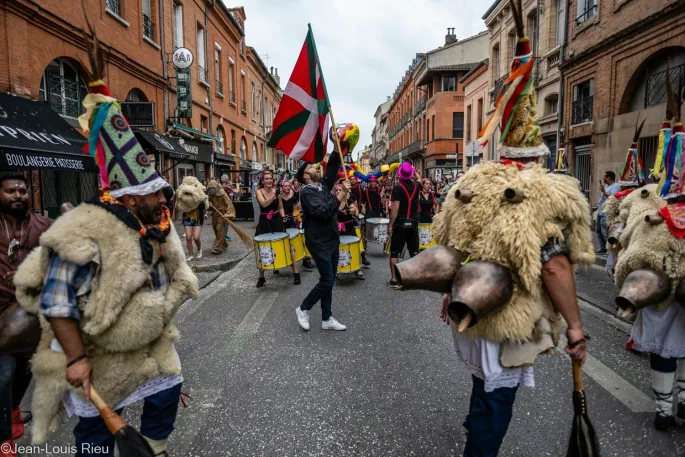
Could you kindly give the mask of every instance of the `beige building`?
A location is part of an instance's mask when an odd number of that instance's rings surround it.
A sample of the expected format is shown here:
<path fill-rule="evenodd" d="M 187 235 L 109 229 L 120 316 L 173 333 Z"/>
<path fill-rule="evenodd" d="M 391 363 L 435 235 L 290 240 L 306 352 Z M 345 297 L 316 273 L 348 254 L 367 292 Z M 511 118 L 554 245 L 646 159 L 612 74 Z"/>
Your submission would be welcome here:
<path fill-rule="evenodd" d="M 371 145 L 366 146 L 360 150 L 359 155 L 357 161 L 362 170 L 362 173 L 366 174 L 370 173 L 371 169 L 370 162 L 371 161 L 372 147 Z"/>
<path fill-rule="evenodd" d="M 554 163 L 555 153 L 558 147 L 557 143 L 560 78 L 559 65 L 561 44 L 563 39 L 565 20 L 564 10 L 567 0 L 553 0 L 545 2 L 537 0 L 523 0 L 523 10 L 525 33 L 532 41 L 532 48 L 535 61 L 534 77 L 539 111 L 539 118 L 543 139 L 550 149 L 550 166 Z M 494 101 L 504 81 L 508 77 L 517 39 L 514 21 L 509 3 L 505 0 L 496 0 L 483 16 L 489 32 L 489 76 L 490 84 L 487 117 L 494 111 Z M 491 141 L 487 155 L 490 160 L 497 158 L 496 141 Z M 500 140 L 497 133 L 495 139 Z"/>
<path fill-rule="evenodd" d="M 464 152 L 463 163 L 462 167 L 464 171 L 483 160 L 490 159 L 487 155 L 488 149 L 478 146 L 476 139 L 486 120 L 486 111 L 489 100 L 490 79 L 488 68 L 488 59 L 486 59 L 459 80 L 463 84 L 464 90 L 465 122 Z"/>
<path fill-rule="evenodd" d="M 370 166 L 373 168 L 377 166 L 379 162 L 385 158 L 388 152 L 388 120 L 390 107 L 393 101 L 389 95 L 386 101 L 378 106 L 374 116 L 375 118 L 375 126 L 372 132 L 372 140 Z"/>

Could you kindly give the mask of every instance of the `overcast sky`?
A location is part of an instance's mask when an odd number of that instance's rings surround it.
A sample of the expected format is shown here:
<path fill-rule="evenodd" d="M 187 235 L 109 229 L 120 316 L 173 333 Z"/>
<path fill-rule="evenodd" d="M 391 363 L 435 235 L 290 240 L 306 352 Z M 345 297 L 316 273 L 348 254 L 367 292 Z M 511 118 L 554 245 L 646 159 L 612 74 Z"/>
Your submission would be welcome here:
<path fill-rule="evenodd" d="M 265 64 L 279 68 L 282 88 L 285 88 L 306 36 L 308 23 L 312 24 L 322 68 L 337 123 L 352 122 L 359 126 L 361 135 L 354 154 L 371 143 L 371 134 L 375 123 L 374 114 L 377 106 L 391 96 L 417 52 L 425 52 L 442 45 L 448 27 L 454 27 L 457 38 L 462 39 L 486 29 L 482 17 L 492 1 L 453 0 L 243 0 L 242 4 L 246 12 L 246 44 L 255 48 Z"/>

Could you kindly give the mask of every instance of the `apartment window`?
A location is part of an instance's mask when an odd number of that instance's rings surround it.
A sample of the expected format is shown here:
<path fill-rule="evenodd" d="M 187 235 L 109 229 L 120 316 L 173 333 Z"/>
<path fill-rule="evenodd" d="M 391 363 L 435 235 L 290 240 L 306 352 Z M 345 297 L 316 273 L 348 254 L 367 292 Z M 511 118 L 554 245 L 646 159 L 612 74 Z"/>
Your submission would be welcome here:
<path fill-rule="evenodd" d="M 244 56 L 244 44 L 242 40 L 240 41 L 239 42 L 239 51 L 241 56 Z"/>
<path fill-rule="evenodd" d="M 467 108 L 466 117 L 466 127 L 467 129 L 466 134 L 466 142 L 471 141 L 471 136 L 472 114 L 472 106 L 468 104 Z"/>
<path fill-rule="evenodd" d="M 481 97 L 477 102 L 477 130 L 476 135 L 478 135 L 482 129 L 483 127 L 483 100 Z"/>
<path fill-rule="evenodd" d="M 184 43 L 183 34 L 183 6 L 178 3 L 174 3 L 173 18 L 173 25 L 174 47 L 177 48 L 183 47 Z"/>
<path fill-rule="evenodd" d="M 260 114 L 261 112 L 260 119 L 260 126 L 264 126 L 266 114 L 268 109 L 268 99 L 264 96 L 263 110 L 260 109 Z"/>
<path fill-rule="evenodd" d="M 499 46 L 495 46 L 493 49 L 492 57 L 493 61 L 492 62 L 492 66 L 493 82 L 499 79 L 500 77 L 500 51 Z"/>
<path fill-rule="evenodd" d="M 508 41 L 509 45 L 508 47 L 508 51 L 510 54 L 508 56 L 508 61 L 509 61 L 513 60 L 514 54 L 515 56 L 516 50 L 517 38 L 515 32 L 511 32 L 508 36 Z"/>
<path fill-rule="evenodd" d="M 244 160 L 246 159 L 246 141 L 244 137 L 241 139 L 240 150 L 240 158 Z"/>
<path fill-rule="evenodd" d="M 204 36 L 204 29 L 201 27 L 197 27 L 197 51 L 198 73 L 198 77 L 200 82 L 208 83 L 207 79 L 207 73 L 205 65 Z"/>
<path fill-rule="evenodd" d="M 535 10 L 527 17 L 527 34 L 533 41 L 532 49 L 533 55 L 536 55 L 538 40 L 539 42 L 539 31 L 537 17 L 537 11 Z"/>
<path fill-rule="evenodd" d="M 583 82 L 574 86 L 573 91 L 572 119 L 572 123 L 575 124 L 592 121 L 593 115 L 594 79 Z"/>
<path fill-rule="evenodd" d="M 563 38 L 565 30 L 564 9 L 564 5 L 566 0 L 556 0 L 556 26 L 555 45 L 561 45 Z"/>
<path fill-rule="evenodd" d="M 224 154 L 225 152 L 225 136 L 223 128 L 219 125 L 217 128 L 216 136 L 218 137 L 218 141 L 215 141 L 215 152 L 219 154 Z"/>
<path fill-rule="evenodd" d="M 234 86 L 234 76 L 235 66 L 233 60 L 229 57 L 228 75 L 229 91 L 229 101 L 234 105 L 236 104 Z"/>
<path fill-rule="evenodd" d="M 121 5 L 121 0 L 106 0 L 105 4 L 106 10 L 120 17 L 122 16 Z"/>
<path fill-rule="evenodd" d="M 426 122 L 426 141 L 430 141 L 430 136 L 429 138 L 430 130 L 430 119 L 427 119 Z"/>
<path fill-rule="evenodd" d="M 231 143 L 230 150 L 231 154 L 235 155 L 236 153 L 236 132 L 233 128 L 231 131 Z"/>
<path fill-rule="evenodd" d="M 453 133 L 452 138 L 463 138 L 464 132 L 464 112 L 454 112 L 453 115 Z"/>
<path fill-rule="evenodd" d="M 241 88 L 240 86 L 241 92 L 241 109 L 243 114 L 247 114 L 246 105 L 246 85 L 245 75 L 241 70 Z"/>
<path fill-rule="evenodd" d="M 253 141 L 252 148 L 252 152 L 251 159 L 253 162 L 257 162 L 258 161 L 257 152 L 257 144 L 254 142 Z"/>
<path fill-rule="evenodd" d="M 432 123 L 431 121 L 432 126 L 431 135 L 432 139 L 435 140 L 435 115 L 433 115 L 432 118 Z"/>
<path fill-rule="evenodd" d="M 256 121 L 256 91 L 255 84 L 251 82 L 251 99 L 252 119 Z"/>
<path fill-rule="evenodd" d="M 200 125 L 201 123 L 201 131 L 205 133 L 208 133 L 208 119 L 207 117 L 202 115 Z"/>
<path fill-rule="evenodd" d="M 545 114 L 548 115 L 554 114 L 558 112 L 558 95 L 550 95 L 545 101 Z"/>
<path fill-rule="evenodd" d="M 219 44 L 215 42 L 215 73 L 216 91 L 217 95 L 223 96 L 224 92 L 224 89 L 222 81 L 222 73 L 221 68 L 222 70 L 221 59 L 221 48 Z"/>
<path fill-rule="evenodd" d="M 40 87 L 40 100 L 48 103 L 51 109 L 63 116 L 73 117 L 77 117 L 84 111 L 81 104 L 88 91 L 83 79 L 75 67 L 63 59 L 59 58 L 52 61 L 46 68 L 41 80 Z"/>
<path fill-rule="evenodd" d="M 152 19 L 152 13 L 151 0 L 143 0 L 142 6 L 143 20 L 143 35 L 150 40 L 154 40 L 154 22 Z"/>
<path fill-rule="evenodd" d="M 576 24 L 581 24 L 585 22 L 593 17 L 597 14 L 597 0 L 578 0 L 578 7 L 576 19 Z"/>
<path fill-rule="evenodd" d="M 441 91 L 456 91 L 456 77 L 454 76 L 443 76 L 441 79 Z"/>

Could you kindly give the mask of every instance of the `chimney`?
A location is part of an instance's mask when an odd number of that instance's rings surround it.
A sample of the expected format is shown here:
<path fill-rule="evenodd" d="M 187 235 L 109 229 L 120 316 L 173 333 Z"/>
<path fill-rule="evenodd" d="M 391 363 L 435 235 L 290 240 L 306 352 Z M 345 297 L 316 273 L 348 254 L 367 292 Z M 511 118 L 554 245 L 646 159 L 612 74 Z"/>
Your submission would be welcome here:
<path fill-rule="evenodd" d="M 274 68 L 273 65 L 271 68 L 270 66 L 270 74 L 272 75 L 275 73 L 273 72 Z"/>
<path fill-rule="evenodd" d="M 274 68 L 274 78 L 279 87 L 280 87 L 280 78 L 278 74 L 278 69 L 276 68 Z"/>
<path fill-rule="evenodd" d="M 454 32 L 455 28 L 448 28 L 447 30 L 447 34 L 445 37 L 445 45 L 446 45 L 457 42 L 457 38 L 455 33 Z"/>

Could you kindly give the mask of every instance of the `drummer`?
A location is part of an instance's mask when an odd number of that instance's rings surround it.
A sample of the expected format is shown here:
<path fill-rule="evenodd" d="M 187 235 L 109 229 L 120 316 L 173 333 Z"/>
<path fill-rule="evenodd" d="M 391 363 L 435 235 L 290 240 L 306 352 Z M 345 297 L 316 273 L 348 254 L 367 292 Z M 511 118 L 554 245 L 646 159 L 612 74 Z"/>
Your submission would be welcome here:
<path fill-rule="evenodd" d="M 380 188 L 379 187 L 375 176 L 371 176 L 367 187 L 363 196 L 363 203 L 365 207 L 365 219 L 384 217 L 385 214 L 383 206 L 383 201 Z"/>
<path fill-rule="evenodd" d="M 283 222 L 281 200 L 274 185 L 274 179 L 271 171 L 264 171 L 260 174 L 258 188 L 256 192 L 257 199 L 260 206 L 260 215 L 256 231 L 256 236 L 268 233 L 285 233 L 285 228 Z M 298 285 L 302 282 L 297 268 L 297 264 L 293 262 L 291 267 L 294 275 L 294 284 Z M 263 287 L 266 281 L 265 276 L 265 271 L 260 269 L 259 272 L 259 278 L 256 287 L 260 288 Z M 273 272 L 277 274 L 277 270 Z"/>
<path fill-rule="evenodd" d="M 432 189 L 432 181 L 428 178 L 424 178 L 422 181 L 422 190 L 419 196 L 419 223 L 432 223 L 433 218 L 438 210 L 438 202 Z"/>
<path fill-rule="evenodd" d="M 284 179 L 281 183 L 281 190 L 279 196 L 279 211 L 283 220 L 284 229 L 297 228 L 297 221 L 295 217 L 295 208 L 299 201 L 299 195 L 295 195 L 294 189 L 292 187 L 290 182 Z"/>
<path fill-rule="evenodd" d="M 357 204 L 351 197 L 346 200 L 343 200 L 340 204 L 337 215 L 338 219 L 338 227 L 340 236 L 351 236 L 356 237 L 355 224 L 355 219 L 359 214 Z M 335 186 L 333 191 L 336 198 L 343 191 L 342 182 L 338 182 Z M 365 279 L 363 272 L 360 270 L 354 273 L 358 279 Z M 370 264 L 366 259 L 366 252 L 361 253 L 363 263 L 366 265 Z"/>

